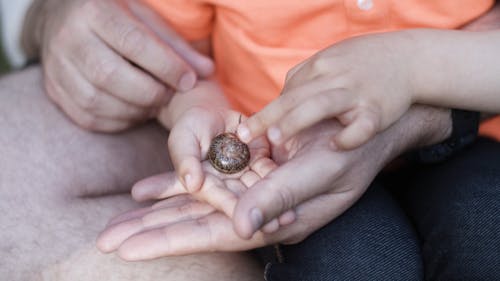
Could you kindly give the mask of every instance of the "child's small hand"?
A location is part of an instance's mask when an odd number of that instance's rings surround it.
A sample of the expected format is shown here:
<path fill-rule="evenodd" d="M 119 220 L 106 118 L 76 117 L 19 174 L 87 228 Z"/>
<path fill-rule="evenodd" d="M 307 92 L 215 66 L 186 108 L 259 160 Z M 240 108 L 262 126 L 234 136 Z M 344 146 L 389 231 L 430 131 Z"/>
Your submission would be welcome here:
<path fill-rule="evenodd" d="M 169 137 L 169 149 L 171 160 L 176 170 L 153 176 L 136 183 L 132 190 L 133 198 L 138 201 L 157 200 L 172 198 L 186 198 L 186 194 L 193 199 L 188 202 L 181 200 L 180 204 L 166 206 L 160 202 L 149 208 L 133 212 L 113 220 L 99 239 L 98 245 L 101 250 L 107 252 L 115 250 L 129 236 L 139 232 L 145 227 L 169 224 L 179 219 L 175 214 L 184 214 L 186 220 L 196 219 L 218 211 L 231 219 L 239 197 L 278 166 L 270 158 L 270 151 L 269 144 L 264 137 L 257 139 L 248 144 L 251 156 L 248 167 L 241 171 L 234 174 L 224 174 L 217 171 L 205 157 L 212 138 L 219 133 L 234 130 L 239 123 L 240 113 L 227 109 L 219 111 L 210 108 L 194 107 L 182 114 L 174 126 Z M 292 223 L 295 218 L 295 212 L 289 210 L 266 223 L 262 228 L 262 232 L 269 233 L 277 231 L 280 227 Z M 124 229 L 119 222 L 133 220 L 140 217 L 140 223 L 127 223 Z M 170 212 L 166 207 L 173 208 Z"/>
<path fill-rule="evenodd" d="M 387 128 L 405 112 L 413 102 L 411 40 L 402 32 L 360 37 L 345 41 L 325 49 L 292 69 L 288 74 L 283 91 L 281 96 L 239 126 L 238 135 L 243 141 L 247 142 L 266 132 L 269 140 L 275 144 L 282 143 L 300 131 L 322 120 L 335 117 L 346 127 L 333 138 L 336 146 L 342 149 L 352 149 L 364 143 L 377 133 Z"/>
<path fill-rule="evenodd" d="M 269 144 L 264 138 L 258 138 L 248 144 L 251 155 L 249 165 L 244 170 L 234 174 L 224 174 L 213 168 L 207 159 L 207 155 L 212 139 L 220 133 L 229 132 L 235 132 L 239 123 L 246 118 L 240 113 L 230 109 L 221 97 L 220 89 L 212 82 L 199 82 L 195 88 L 189 92 L 175 97 L 171 107 L 165 109 L 158 118 L 167 128 L 171 128 L 168 143 L 170 159 L 174 167 L 174 172 L 164 174 L 147 179 L 138 183 L 133 190 L 134 199 L 140 200 L 163 199 L 180 194 L 189 193 L 199 200 L 207 203 L 231 217 L 239 193 L 243 192 L 248 188 L 258 179 L 274 168 L 273 162 L 269 157 L 270 153 Z M 277 218 L 262 230 L 266 231 L 273 231 L 280 225 Z"/>

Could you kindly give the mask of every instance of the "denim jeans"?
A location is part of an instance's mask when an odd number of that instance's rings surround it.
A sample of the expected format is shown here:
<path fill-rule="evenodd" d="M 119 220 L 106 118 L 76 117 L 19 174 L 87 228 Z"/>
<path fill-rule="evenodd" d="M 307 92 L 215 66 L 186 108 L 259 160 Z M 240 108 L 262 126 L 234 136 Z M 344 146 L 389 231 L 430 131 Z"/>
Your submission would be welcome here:
<path fill-rule="evenodd" d="M 267 281 L 282 281 L 362 280 L 500 280 L 500 143 L 481 139 L 476 144 L 445 162 L 431 165 L 419 165 L 377 178 L 360 200 L 342 215 L 298 244 L 261 249 L 267 262 L 265 276 Z M 277 252 L 278 256 L 268 254 Z"/>

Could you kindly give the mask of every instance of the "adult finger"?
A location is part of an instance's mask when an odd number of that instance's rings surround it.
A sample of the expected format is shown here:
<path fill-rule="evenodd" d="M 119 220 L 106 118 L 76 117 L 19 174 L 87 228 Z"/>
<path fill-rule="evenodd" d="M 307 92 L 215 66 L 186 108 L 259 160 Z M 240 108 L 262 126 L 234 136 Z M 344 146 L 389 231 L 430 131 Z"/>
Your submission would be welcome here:
<path fill-rule="evenodd" d="M 211 205 L 196 201 L 191 201 L 178 206 L 155 209 L 151 208 L 146 212 L 142 209 L 135 214 L 136 216 L 120 222 L 108 226 L 99 236 L 97 240 L 97 245 L 100 250 L 104 252 L 110 252 L 116 250 L 120 244 L 128 238 L 133 235 L 149 229 L 163 227 L 169 224 L 189 220 L 194 220 L 212 213 L 215 209 Z"/>
<path fill-rule="evenodd" d="M 171 98 L 173 91 L 127 61 L 112 50 L 105 44 L 96 37 L 90 37 L 84 45 L 75 46 L 73 51 L 69 56 L 74 65 L 79 65 L 78 69 L 85 78 L 94 86 L 126 102 L 137 106 L 146 107 L 160 107 L 165 105 Z"/>
<path fill-rule="evenodd" d="M 143 201 L 155 199 L 162 199 L 172 197 L 178 195 L 187 193 L 186 189 L 176 176 L 175 172 L 168 172 L 162 174 L 156 175 L 142 180 L 136 183 L 132 188 L 132 196 L 135 200 L 140 202 Z"/>
<path fill-rule="evenodd" d="M 83 78 L 81 74 L 72 63 L 60 57 L 58 64 L 63 71 L 59 71 L 54 74 L 57 78 L 57 83 L 61 85 L 67 98 L 74 99 L 80 108 L 99 117 L 113 119 L 128 121 L 141 121 L 146 120 L 156 115 L 158 109 L 138 106 L 131 104 L 113 96 L 96 88 Z"/>
<path fill-rule="evenodd" d="M 81 109 L 72 98 L 68 97 L 63 89 L 51 79 L 45 79 L 45 85 L 47 93 L 54 99 L 62 110 L 66 113 L 68 117 L 81 127 L 88 130 L 100 132 L 117 132 L 128 128 L 133 125 L 131 122 L 127 121 L 105 118 L 99 117 Z"/>
<path fill-rule="evenodd" d="M 301 104 L 298 105 L 290 111 L 273 126 L 267 132 L 268 139 L 275 145 L 279 145 L 281 144 L 302 130 L 311 126 L 325 119 L 334 117 L 353 108 L 354 104 L 354 100 L 348 92 L 343 90 L 334 90 L 330 91 L 322 92 L 309 98 Z"/>
<path fill-rule="evenodd" d="M 215 67 L 213 61 L 193 48 L 189 43 L 176 32 L 156 13 L 150 8 L 145 6 L 144 4 L 139 1 L 129 1 L 130 7 L 133 13 L 153 31 L 160 39 L 166 43 L 198 73 L 202 77 L 208 77 L 212 75 Z"/>
<path fill-rule="evenodd" d="M 89 19 L 92 30 L 105 42 L 124 57 L 136 64 L 153 75 L 159 80 L 181 91 L 187 91 L 194 87 L 196 80 L 196 75 L 189 65 L 174 52 L 168 45 L 163 43 L 128 11 L 124 7 L 106 0 L 106 4 L 111 6 L 101 7 L 95 6 L 90 9 Z"/>
<path fill-rule="evenodd" d="M 262 234 L 255 235 L 252 240 L 244 240 L 238 237 L 232 230 L 231 221 L 223 214 L 217 212 L 198 219 L 185 221 L 158 228 L 145 231 L 132 236 L 122 243 L 118 249 L 118 255 L 123 259 L 130 261 L 147 260 L 167 256 L 173 256 L 216 251 L 241 251 L 264 246 L 265 242 Z"/>
<path fill-rule="evenodd" d="M 234 212 L 233 221 L 236 231 L 241 238 L 248 239 L 267 222 L 290 210 L 300 203 L 325 191 L 337 175 L 333 172 L 326 175 L 324 169 L 319 169 L 319 165 L 329 165 L 332 160 L 328 155 L 321 151 L 316 152 L 312 152 L 302 157 L 296 157 L 278 168 L 256 184 L 241 196 L 237 204 Z M 289 177 L 294 174 L 300 174 L 300 177 Z"/>

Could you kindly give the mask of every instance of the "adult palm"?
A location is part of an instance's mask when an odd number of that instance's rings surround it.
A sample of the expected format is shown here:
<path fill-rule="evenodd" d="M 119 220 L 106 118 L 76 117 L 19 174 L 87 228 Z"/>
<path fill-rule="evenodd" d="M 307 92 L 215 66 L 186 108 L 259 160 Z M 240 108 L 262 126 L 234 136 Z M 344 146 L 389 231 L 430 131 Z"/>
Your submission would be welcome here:
<path fill-rule="evenodd" d="M 294 243 L 300 241 L 339 215 L 353 204 L 363 193 L 376 174 L 393 155 L 391 149 L 386 148 L 383 135 L 356 150 L 348 151 L 336 151 L 331 144 L 330 139 L 341 127 L 334 121 L 325 121 L 301 133 L 282 146 L 272 148 L 273 163 L 266 159 L 265 168 L 255 166 L 251 169 L 262 174 L 243 192 L 233 189 L 230 185 L 225 184 L 239 199 L 232 219 L 208 203 L 218 201 L 209 199 L 204 202 L 197 200 L 194 194 L 182 194 L 181 188 L 169 195 L 175 195 L 146 208 L 126 213 L 112 220 L 98 240 L 99 248 L 107 252 L 117 250 L 120 257 L 129 260 L 142 260 L 166 256 L 217 251 L 239 251 L 251 249 L 275 243 Z M 254 229 L 251 223 L 251 211 L 255 208 L 259 208 L 263 215 L 261 225 L 272 220 L 290 209 L 294 209 L 296 215 L 283 215 L 279 218 L 283 225 L 274 233 L 266 233 L 260 230 L 253 233 Z M 160 183 L 172 187 L 179 184 L 175 179 L 175 174 L 169 174 L 153 183 L 140 184 L 135 188 L 151 190 Z M 217 180 L 207 175 L 205 185 L 218 185 Z M 154 192 L 147 191 L 141 199 L 154 198 Z M 226 205 L 218 209 L 228 209 Z"/>

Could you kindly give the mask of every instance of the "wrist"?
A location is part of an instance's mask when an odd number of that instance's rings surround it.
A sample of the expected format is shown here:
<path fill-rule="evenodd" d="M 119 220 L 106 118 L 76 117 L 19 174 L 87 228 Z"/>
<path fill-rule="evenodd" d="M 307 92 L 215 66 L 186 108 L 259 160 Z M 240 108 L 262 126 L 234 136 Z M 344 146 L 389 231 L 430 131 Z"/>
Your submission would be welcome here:
<path fill-rule="evenodd" d="M 449 69 L 451 65 L 446 63 L 446 57 L 447 49 L 441 42 L 440 37 L 444 36 L 443 31 L 439 31 L 427 29 L 415 29 L 413 30 L 403 31 L 408 35 L 410 48 L 408 54 L 408 77 L 410 85 L 412 102 L 414 104 L 418 103 L 423 104 L 435 104 L 435 98 L 447 91 L 448 73 L 453 69 Z M 435 44 L 436 40 L 441 44 Z"/>
<path fill-rule="evenodd" d="M 230 109 L 229 104 L 218 85 L 213 81 L 207 80 L 203 80 L 198 82 L 192 90 L 184 93 L 175 93 L 168 105 L 163 108 L 158 115 L 157 118 L 166 128 L 170 130 L 183 114 L 191 109 L 200 108 L 220 114 Z"/>
<path fill-rule="evenodd" d="M 451 109 L 452 130 L 451 135 L 444 140 L 432 145 L 421 148 L 407 155 L 409 158 L 415 162 L 427 164 L 430 163 L 435 163 L 443 161 L 449 158 L 473 143 L 476 138 L 478 133 L 480 116 L 479 112 L 468 111 L 455 109 Z"/>
<path fill-rule="evenodd" d="M 392 126 L 387 130 L 382 133 L 388 148 L 388 161 L 392 160 L 408 151 L 438 143 L 444 140 L 450 136 L 452 131 L 452 127 L 451 110 L 420 105 L 414 105 Z"/>

